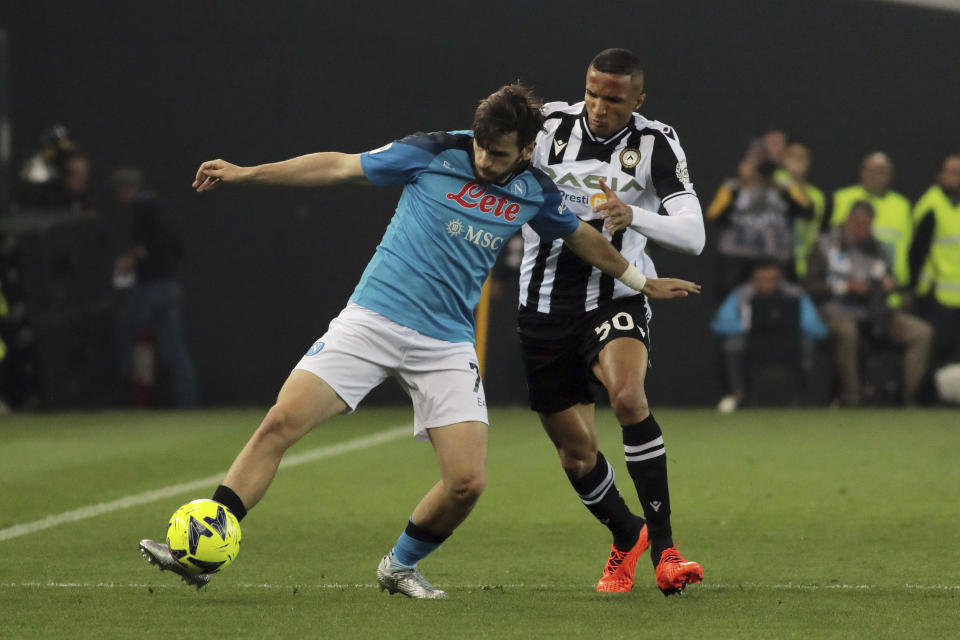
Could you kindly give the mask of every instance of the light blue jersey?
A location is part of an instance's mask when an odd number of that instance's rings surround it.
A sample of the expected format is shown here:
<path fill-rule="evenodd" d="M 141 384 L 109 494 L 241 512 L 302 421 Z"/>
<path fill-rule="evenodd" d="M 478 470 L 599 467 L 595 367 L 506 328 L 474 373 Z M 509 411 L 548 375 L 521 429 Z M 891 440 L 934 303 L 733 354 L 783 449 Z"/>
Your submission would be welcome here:
<path fill-rule="evenodd" d="M 574 233 L 580 221 L 565 208 L 560 191 L 544 173 L 532 167 L 521 171 L 503 186 L 479 183 L 472 168 L 472 134 L 460 132 L 415 134 L 361 155 L 362 168 L 368 180 L 376 186 L 405 185 L 394 215 L 350 300 L 428 336 L 452 342 L 474 342 L 474 310 L 479 300 L 483 284 L 505 242 L 526 222 L 547 240 Z"/>

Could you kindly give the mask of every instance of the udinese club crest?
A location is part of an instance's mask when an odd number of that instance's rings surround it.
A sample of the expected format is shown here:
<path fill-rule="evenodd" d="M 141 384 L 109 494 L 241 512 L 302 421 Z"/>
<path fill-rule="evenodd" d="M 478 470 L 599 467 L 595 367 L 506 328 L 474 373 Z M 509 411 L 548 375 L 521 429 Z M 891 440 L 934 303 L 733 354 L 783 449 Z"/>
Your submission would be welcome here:
<path fill-rule="evenodd" d="M 620 162 L 623 168 L 627 169 L 631 169 L 635 167 L 639 164 L 641 158 L 639 149 L 631 147 L 627 147 L 622 150 L 620 154 Z"/>

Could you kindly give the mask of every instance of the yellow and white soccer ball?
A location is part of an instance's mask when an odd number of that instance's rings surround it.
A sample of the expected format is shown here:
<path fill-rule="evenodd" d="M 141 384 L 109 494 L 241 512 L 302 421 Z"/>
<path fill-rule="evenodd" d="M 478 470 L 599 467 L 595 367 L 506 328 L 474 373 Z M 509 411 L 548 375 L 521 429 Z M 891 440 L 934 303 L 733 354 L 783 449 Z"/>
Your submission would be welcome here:
<path fill-rule="evenodd" d="M 198 499 L 181 506 L 171 517 L 167 529 L 166 540 L 172 554 L 185 569 L 193 574 L 218 572 L 227 567 L 238 556 L 241 539 L 241 529 L 238 521 L 232 512 L 221 504 L 210 499 Z"/>

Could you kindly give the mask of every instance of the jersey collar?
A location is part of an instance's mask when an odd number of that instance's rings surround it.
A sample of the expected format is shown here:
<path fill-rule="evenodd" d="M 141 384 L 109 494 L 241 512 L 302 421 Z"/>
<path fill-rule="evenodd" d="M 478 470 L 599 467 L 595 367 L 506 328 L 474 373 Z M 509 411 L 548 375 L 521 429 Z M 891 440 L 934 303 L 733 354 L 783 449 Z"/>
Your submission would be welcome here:
<path fill-rule="evenodd" d="M 599 138 L 593 134 L 589 127 L 587 116 L 587 110 L 584 105 L 579 117 L 581 130 L 583 131 L 583 136 L 592 142 L 603 145 L 614 144 L 622 138 L 625 134 L 633 129 L 633 123 L 632 118 L 625 127 L 618 132 L 606 138 Z"/>

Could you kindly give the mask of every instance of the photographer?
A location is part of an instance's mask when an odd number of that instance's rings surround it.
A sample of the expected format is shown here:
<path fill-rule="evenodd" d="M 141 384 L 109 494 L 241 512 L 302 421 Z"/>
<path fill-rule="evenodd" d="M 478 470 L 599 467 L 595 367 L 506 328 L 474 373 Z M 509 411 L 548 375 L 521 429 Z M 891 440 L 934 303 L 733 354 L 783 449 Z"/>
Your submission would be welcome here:
<path fill-rule="evenodd" d="M 90 162 L 87 156 L 77 151 L 76 145 L 65 126 L 57 124 L 41 134 L 39 149 L 28 158 L 21 167 L 15 199 L 21 210 L 28 211 L 46 210 L 60 212 L 80 213 L 92 211 L 93 207 L 90 195 Z"/>
<path fill-rule="evenodd" d="M 782 183 L 774 178 L 777 166 L 762 146 L 754 143 L 739 164 L 737 177 L 727 180 L 719 189 L 707 211 L 707 219 L 719 224 L 718 250 L 719 254 L 717 295 L 724 297 L 736 286 L 748 279 L 754 266 L 761 262 L 773 260 L 780 264 L 786 277 L 792 280 L 794 273 L 794 250 L 793 227 L 795 219 L 813 219 L 813 210 L 810 200 L 804 191 L 793 183 Z"/>
<path fill-rule="evenodd" d="M 873 235 L 874 208 L 869 202 L 859 201 L 853 205 L 845 221 L 821 239 L 811 255 L 805 285 L 809 293 L 819 304 L 827 325 L 834 339 L 834 355 L 840 383 L 840 401 L 847 406 L 855 406 L 861 403 L 859 348 L 873 349 L 878 347 L 878 341 L 888 341 L 904 347 L 901 387 L 902 402 L 906 405 L 914 405 L 918 388 L 928 367 L 933 333 L 929 324 L 917 317 L 889 307 L 886 303 L 887 296 L 896 288 L 887 250 Z M 865 333 L 872 340 L 861 340 Z"/>
<path fill-rule="evenodd" d="M 842 224 L 854 204 L 862 201 L 870 204 L 874 210 L 873 234 L 884 246 L 890 258 L 891 274 L 897 286 L 902 289 L 908 286 L 911 278 L 909 259 L 909 250 L 912 242 L 913 226 L 910 200 L 891 189 L 894 177 L 894 166 L 892 160 L 885 153 L 877 151 L 869 154 L 862 161 L 860 172 L 860 183 L 834 191 L 830 225 L 834 227 Z M 887 304 L 894 308 L 901 308 L 905 302 L 899 290 L 889 296 Z"/>

